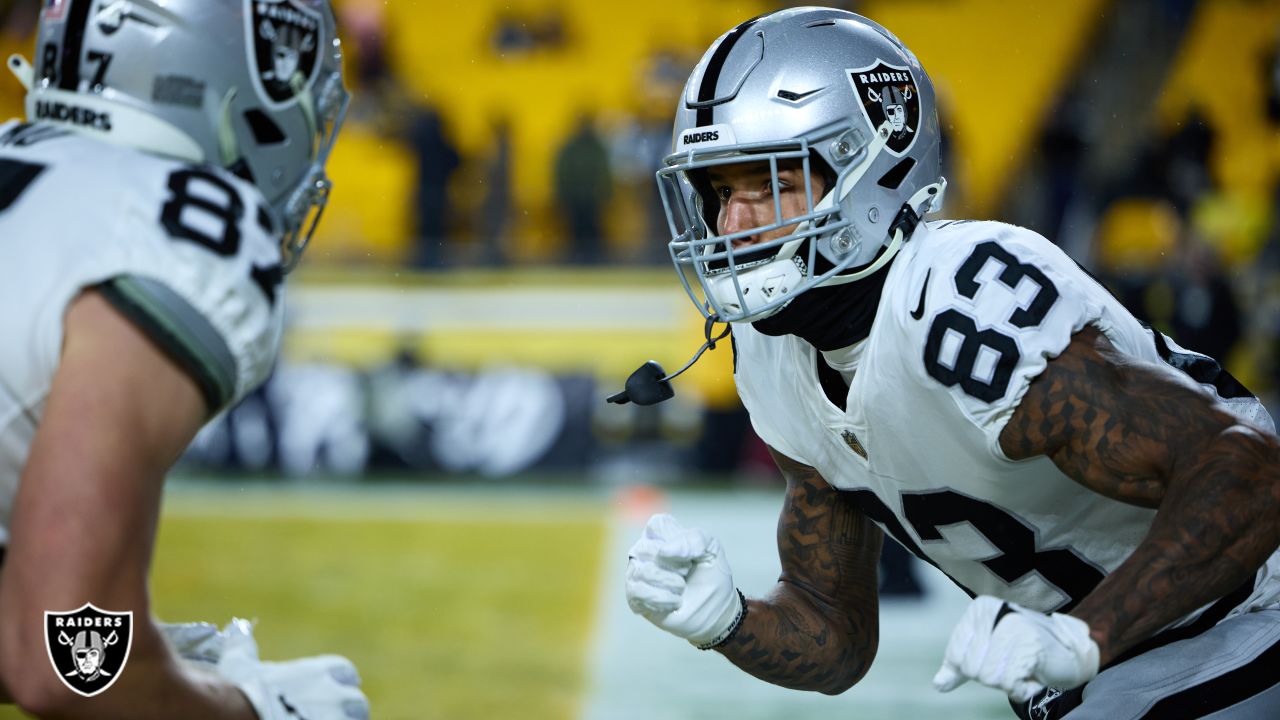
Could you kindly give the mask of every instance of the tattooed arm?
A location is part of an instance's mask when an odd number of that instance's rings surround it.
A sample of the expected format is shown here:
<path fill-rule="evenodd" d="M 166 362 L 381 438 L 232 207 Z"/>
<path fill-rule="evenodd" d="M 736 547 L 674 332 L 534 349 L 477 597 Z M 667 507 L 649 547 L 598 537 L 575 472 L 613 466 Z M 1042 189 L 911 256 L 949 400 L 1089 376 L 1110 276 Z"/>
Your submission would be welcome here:
<path fill-rule="evenodd" d="M 1131 555 L 1070 613 L 1088 622 L 1103 665 L 1160 628 L 1245 583 L 1280 545 L 1280 524 L 1276 520 L 1280 506 L 1280 445 L 1276 437 L 1244 424 L 1218 406 L 1180 372 L 1124 356 L 1098 330 L 1089 327 L 1076 334 L 1067 349 L 1034 382 L 1000 436 L 1001 448 L 1013 460 L 1048 455 L 1065 474 L 1096 493 L 1130 504 L 1159 509 L 1147 536 Z"/>
<path fill-rule="evenodd" d="M 748 612 L 738 633 L 717 649 L 741 669 L 765 681 L 791 688 L 837 694 L 846 690 L 864 676 L 876 654 L 878 638 L 877 564 L 883 538 L 881 530 L 862 515 L 842 494 L 829 486 L 816 470 L 770 450 L 787 481 L 787 495 L 778 524 L 778 545 L 783 569 L 778 584 L 767 598 L 748 600 Z"/>

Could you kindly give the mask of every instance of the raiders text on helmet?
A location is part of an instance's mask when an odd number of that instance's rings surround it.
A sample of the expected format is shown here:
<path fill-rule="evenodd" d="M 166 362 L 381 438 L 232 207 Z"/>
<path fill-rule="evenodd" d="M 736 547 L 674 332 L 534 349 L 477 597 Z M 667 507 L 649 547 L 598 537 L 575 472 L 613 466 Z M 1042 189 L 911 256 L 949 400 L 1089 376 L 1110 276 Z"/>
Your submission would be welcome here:
<path fill-rule="evenodd" d="M 795 8 L 747 21 L 716 40 L 689 77 L 674 121 L 673 152 L 656 175 L 672 233 L 670 252 L 687 290 L 704 315 L 728 322 L 757 320 L 777 312 L 807 288 L 857 281 L 884 266 L 909 236 L 921 214 L 940 207 L 945 184 L 940 174 L 939 136 L 932 84 L 914 55 L 885 28 L 857 14 L 824 8 Z M 705 179 L 709 168 L 748 163 L 773 173 L 774 222 L 720 237 L 716 226 L 719 202 Z M 794 163 L 803 169 L 806 209 L 802 215 L 782 218 L 778 190 L 778 164 Z M 743 240 L 788 227 L 793 229 L 783 237 L 742 247 Z M 822 196 L 815 196 L 809 173 L 827 179 Z M 700 294 L 686 278 L 686 268 L 698 278 Z"/>
<path fill-rule="evenodd" d="M 10 58 L 10 68 L 28 88 L 27 117 L 60 124 L 113 142 L 188 161 L 224 166 L 255 183 L 283 221 L 286 261 L 292 265 L 311 236 L 327 199 L 330 183 L 323 170 L 347 107 L 335 18 L 326 0 L 44 0 L 34 69 L 20 58 Z"/>

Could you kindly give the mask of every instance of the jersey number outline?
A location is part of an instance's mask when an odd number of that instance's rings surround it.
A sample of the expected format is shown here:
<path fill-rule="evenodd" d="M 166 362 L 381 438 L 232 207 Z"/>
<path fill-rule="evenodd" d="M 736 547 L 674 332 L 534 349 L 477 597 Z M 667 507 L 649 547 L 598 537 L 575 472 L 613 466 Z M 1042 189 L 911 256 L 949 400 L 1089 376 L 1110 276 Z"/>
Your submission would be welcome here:
<path fill-rule="evenodd" d="M 929 375 L 947 387 L 959 385 L 966 394 L 988 403 L 994 402 L 1005 396 L 1014 369 L 1021 357 L 1015 338 L 992 328 L 980 329 L 974 318 L 954 308 L 949 308 L 935 316 L 929 330 L 923 355 L 924 366 Z M 978 244 L 957 271 L 954 282 L 957 292 L 963 297 L 973 300 L 981 286 L 977 279 L 979 273 L 992 258 L 1005 266 L 996 279 L 1013 292 L 1024 278 L 1028 278 L 1038 286 L 1036 294 L 1026 306 L 1017 308 L 1006 321 L 1015 328 L 1022 329 L 1039 326 L 1059 297 L 1059 292 L 1051 280 L 1035 265 L 1024 263 L 994 240 Z M 958 334 L 962 339 L 952 367 L 944 364 L 941 355 L 948 332 Z M 975 376 L 974 371 L 983 348 L 995 354 L 994 367 L 988 379 Z"/>
<path fill-rule="evenodd" d="M 235 187 L 229 182 L 208 170 L 192 166 L 171 172 L 167 185 L 171 195 L 162 207 L 160 221 L 171 237 L 195 243 L 223 257 L 231 257 L 239 252 L 243 238 L 240 225 L 245 215 L 245 205 Z M 253 264 L 250 270 L 251 278 L 273 305 L 277 298 L 276 288 L 283 282 L 283 268 L 278 262 L 265 266 Z M 257 215 L 259 226 L 270 235 L 275 235 L 268 212 L 260 209 Z M 193 192 L 193 188 L 201 186 L 212 189 L 221 195 L 220 201 Z M 197 218 L 186 215 L 191 210 L 206 221 L 198 225 L 191 223 Z M 220 230 L 211 231 L 216 225 Z M 193 181 L 201 181 L 194 187 Z"/>
<path fill-rule="evenodd" d="M 940 528 L 966 523 L 979 533 L 1000 554 L 978 561 L 1003 581 L 1011 585 L 1033 572 L 1069 597 L 1054 611 L 1065 612 L 1074 607 L 1104 579 L 1104 573 L 1069 546 L 1038 548 L 1036 529 L 1025 521 L 993 504 L 948 489 L 900 494 L 904 517 L 924 542 L 946 542 Z M 867 488 L 848 491 L 864 515 L 881 526 L 911 553 L 937 567 L 906 531 L 899 519 L 875 493 Z M 953 577 L 952 581 L 972 597 L 976 594 Z"/>
<path fill-rule="evenodd" d="M 222 256 L 233 256 L 239 251 L 241 240 L 240 223 L 244 216 L 244 204 L 236 190 L 230 183 L 210 172 L 196 168 L 185 168 L 173 172 L 168 179 L 168 187 L 172 194 L 162 208 L 161 223 L 172 237 L 192 241 Z M 190 224 L 184 214 L 189 210 L 195 210 L 205 217 L 221 224 L 221 231 L 211 234 L 206 227 Z M 222 196 L 221 202 L 193 194 L 193 181 L 198 181 L 207 187 L 216 189 Z"/>

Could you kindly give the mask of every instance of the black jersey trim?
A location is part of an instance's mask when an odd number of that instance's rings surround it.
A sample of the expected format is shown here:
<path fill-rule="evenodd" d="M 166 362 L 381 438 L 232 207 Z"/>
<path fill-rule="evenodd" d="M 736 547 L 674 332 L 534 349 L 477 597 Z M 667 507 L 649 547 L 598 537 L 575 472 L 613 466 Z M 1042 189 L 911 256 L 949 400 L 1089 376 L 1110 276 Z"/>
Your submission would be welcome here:
<path fill-rule="evenodd" d="M 209 321 L 181 297 L 158 281 L 131 276 L 120 276 L 103 283 L 99 288 L 103 295 L 113 306 L 147 334 L 156 345 L 183 368 L 197 384 L 212 415 L 232 400 L 235 394 L 237 373 L 235 359 L 222 337 Z"/>
<path fill-rule="evenodd" d="M 1174 368 L 1181 371 L 1197 383 L 1210 385 L 1214 387 L 1220 397 L 1224 399 L 1241 398 L 1254 398 L 1255 396 L 1214 359 L 1208 356 L 1191 352 L 1175 352 L 1169 346 L 1167 337 L 1157 330 L 1148 327 L 1152 335 L 1154 344 L 1158 354 L 1165 362 Z"/>
<path fill-rule="evenodd" d="M 1163 720 L 1194 720 L 1225 709 L 1244 701 L 1280 683 L 1280 673 L 1276 672 L 1280 664 L 1280 641 L 1269 647 L 1248 663 L 1213 678 L 1170 695 L 1155 703 L 1142 717 Z"/>

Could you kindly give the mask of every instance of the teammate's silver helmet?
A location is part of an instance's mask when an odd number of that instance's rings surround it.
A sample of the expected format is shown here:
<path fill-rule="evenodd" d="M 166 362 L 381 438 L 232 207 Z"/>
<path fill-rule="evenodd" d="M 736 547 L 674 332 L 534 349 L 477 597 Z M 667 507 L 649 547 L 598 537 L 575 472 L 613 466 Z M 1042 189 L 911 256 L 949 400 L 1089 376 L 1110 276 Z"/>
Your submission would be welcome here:
<path fill-rule="evenodd" d="M 889 261 L 912 231 L 920 215 L 940 207 L 945 184 L 940 174 L 939 139 L 933 85 L 914 55 L 884 27 L 851 12 L 821 8 L 799 8 L 780 11 L 743 23 L 716 40 L 689 77 L 675 117 L 673 151 L 656 175 L 672 233 L 670 253 L 690 295 L 704 315 L 728 322 L 757 320 L 776 313 L 800 293 L 814 287 L 850 282 L 870 275 Z M 721 236 L 716 233 L 719 203 L 705 177 L 710 168 L 734 164 L 767 162 L 773 177 L 773 223 Z M 804 174 L 806 211 L 800 216 L 783 218 L 777 187 L 779 162 L 799 162 Z M 735 250 L 735 241 L 795 225 L 790 235 Z M 824 196 L 815 198 L 809 172 L 826 179 Z M 701 285 L 701 298 L 683 270 L 691 269 Z"/>
<path fill-rule="evenodd" d="M 286 263 L 291 268 L 313 233 L 332 186 L 323 170 L 347 108 L 336 22 L 328 0 L 43 0 L 35 67 L 15 56 L 9 65 L 28 88 L 26 107 L 28 119 L 58 123 L 114 142 L 185 160 L 225 166 L 254 182 L 283 220 Z"/>

